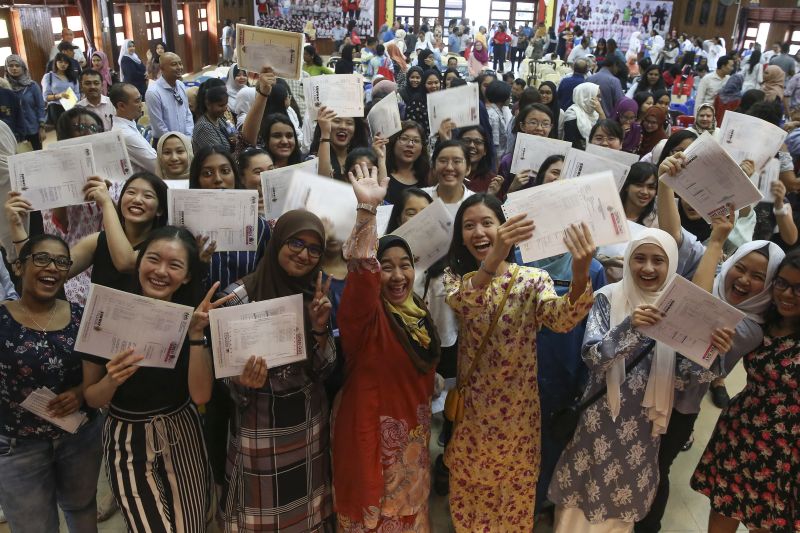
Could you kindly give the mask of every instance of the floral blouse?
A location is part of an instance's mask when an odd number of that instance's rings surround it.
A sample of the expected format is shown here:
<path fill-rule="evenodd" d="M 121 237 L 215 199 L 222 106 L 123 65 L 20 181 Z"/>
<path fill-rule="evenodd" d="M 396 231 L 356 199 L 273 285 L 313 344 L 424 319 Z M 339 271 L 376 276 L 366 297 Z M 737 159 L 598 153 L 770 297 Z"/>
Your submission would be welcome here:
<path fill-rule="evenodd" d="M 29 438 L 50 439 L 64 436 L 64 431 L 19 406 L 36 388 L 47 387 L 57 395 L 82 383 L 82 356 L 73 350 L 83 311 L 83 307 L 70 303 L 71 317 L 67 326 L 61 330 L 42 332 L 26 328 L 13 318 L 5 305 L 0 306 L 0 433 L 9 438 Z"/>

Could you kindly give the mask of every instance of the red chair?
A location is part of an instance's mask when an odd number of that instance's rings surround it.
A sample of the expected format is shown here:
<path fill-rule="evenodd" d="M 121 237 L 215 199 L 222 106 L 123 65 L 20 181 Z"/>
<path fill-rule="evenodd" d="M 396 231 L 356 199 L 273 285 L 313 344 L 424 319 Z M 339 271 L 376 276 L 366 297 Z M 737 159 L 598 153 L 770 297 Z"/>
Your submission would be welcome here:
<path fill-rule="evenodd" d="M 676 123 L 679 127 L 686 128 L 694 124 L 695 118 L 690 115 L 681 115 L 676 118 Z"/>
<path fill-rule="evenodd" d="M 684 129 L 683 127 L 679 126 L 672 126 L 670 132 L 670 134 L 673 134 Z"/>

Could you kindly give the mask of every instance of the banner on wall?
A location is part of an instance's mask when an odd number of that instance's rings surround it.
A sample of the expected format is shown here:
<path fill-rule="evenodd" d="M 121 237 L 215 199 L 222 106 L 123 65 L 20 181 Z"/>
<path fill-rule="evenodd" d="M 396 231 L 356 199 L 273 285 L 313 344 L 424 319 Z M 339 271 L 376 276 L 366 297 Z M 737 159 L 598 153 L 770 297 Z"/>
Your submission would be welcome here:
<path fill-rule="evenodd" d="M 315 38 L 332 38 L 332 34 L 336 21 L 341 21 L 344 28 L 351 19 L 356 22 L 355 30 L 359 36 L 373 36 L 375 32 L 374 24 L 375 16 L 375 0 L 255 0 L 255 21 L 258 26 L 303 33 L 309 22 L 316 32 Z"/>
<path fill-rule="evenodd" d="M 654 29 L 663 35 L 669 31 L 673 5 L 673 1 L 639 0 L 559 0 L 555 14 L 557 32 L 579 26 L 584 30 L 592 30 L 594 39 L 606 38 L 614 38 L 620 50 L 626 51 L 631 37 L 635 32 L 639 32 L 642 36 Z"/>

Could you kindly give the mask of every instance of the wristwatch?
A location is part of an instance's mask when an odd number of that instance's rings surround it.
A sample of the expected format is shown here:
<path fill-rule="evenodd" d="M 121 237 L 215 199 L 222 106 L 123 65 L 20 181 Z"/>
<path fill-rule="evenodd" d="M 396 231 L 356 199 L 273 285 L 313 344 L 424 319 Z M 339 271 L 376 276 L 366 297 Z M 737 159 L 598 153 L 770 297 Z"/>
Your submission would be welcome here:
<path fill-rule="evenodd" d="M 199 346 L 208 347 L 209 345 L 208 340 L 206 336 L 202 336 L 204 337 L 201 339 L 196 340 L 190 339 L 188 340 L 188 344 L 191 346 Z"/>

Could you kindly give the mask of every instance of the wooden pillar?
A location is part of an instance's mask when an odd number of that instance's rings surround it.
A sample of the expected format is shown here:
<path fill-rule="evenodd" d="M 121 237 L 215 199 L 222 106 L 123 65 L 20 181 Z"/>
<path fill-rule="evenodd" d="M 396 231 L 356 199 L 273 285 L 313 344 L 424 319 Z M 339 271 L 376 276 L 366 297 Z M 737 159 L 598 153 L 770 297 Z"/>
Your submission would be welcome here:
<path fill-rule="evenodd" d="M 209 0 L 207 4 L 207 11 L 208 31 L 207 35 L 208 41 L 208 64 L 217 64 L 218 59 L 221 57 L 221 46 L 220 42 L 221 36 L 218 31 L 219 27 L 220 27 L 216 0 Z"/>
<path fill-rule="evenodd" d="M 177 22 L 176 18 L 177 8 L 177 0 L 161 0 L 161 18 L 163 31 L 162 35 L 162 39 L 166 45 L 166 50 L 176 50 L 176 43 L 178 38 L 177 29 Z"/>

